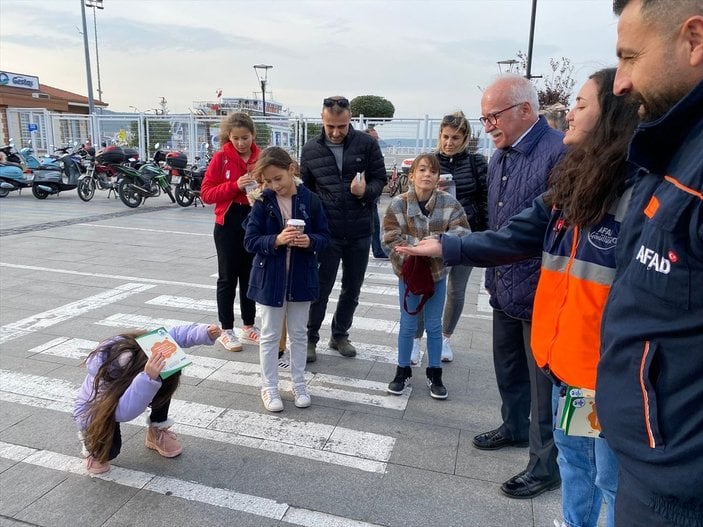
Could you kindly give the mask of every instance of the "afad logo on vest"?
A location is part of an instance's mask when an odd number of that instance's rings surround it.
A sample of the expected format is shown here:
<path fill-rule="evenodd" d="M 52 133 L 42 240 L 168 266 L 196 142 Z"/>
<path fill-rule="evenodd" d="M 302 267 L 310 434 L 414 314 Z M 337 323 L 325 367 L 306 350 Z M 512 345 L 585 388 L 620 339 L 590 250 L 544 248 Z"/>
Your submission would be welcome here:
<path fill-rule="evenodd" d="M 613 228 L 603 225 L 594 230 L 588 232 L 588 239 L 590 244 L 600 250 L 609 250 L 615 248 L 618 239 L 617 234 Z"/>
<path fill-rule="evenodd" d="M 671 262 L 675 263 L 678 261 L 678 257 L 674 251 L 668 251 L 668 258 L 657 253 L 657 252 L 642 245 L 639 250 L 635 259 L 645 266 L 647 271 L 652 270 L 664 274 L 669 274 L 671 270 Z"/>

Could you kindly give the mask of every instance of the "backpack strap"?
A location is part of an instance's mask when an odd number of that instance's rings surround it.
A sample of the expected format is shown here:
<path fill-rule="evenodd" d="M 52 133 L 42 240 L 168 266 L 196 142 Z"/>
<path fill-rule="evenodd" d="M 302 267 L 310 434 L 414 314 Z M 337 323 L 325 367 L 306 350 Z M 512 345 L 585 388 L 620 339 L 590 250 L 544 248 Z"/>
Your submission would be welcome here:
<path fill-rule="evenodd" d="M 403 306 L 405 311 L 410 315 L 417 315 L 423 308 L 425 304 L 434 294 L 434 292 L 427 294 L 423 294 L 419 303 L 415 311 L 409 311 L 407 304 L 407 299 L 410 292 L 406 286 L 404 297 Z"/>

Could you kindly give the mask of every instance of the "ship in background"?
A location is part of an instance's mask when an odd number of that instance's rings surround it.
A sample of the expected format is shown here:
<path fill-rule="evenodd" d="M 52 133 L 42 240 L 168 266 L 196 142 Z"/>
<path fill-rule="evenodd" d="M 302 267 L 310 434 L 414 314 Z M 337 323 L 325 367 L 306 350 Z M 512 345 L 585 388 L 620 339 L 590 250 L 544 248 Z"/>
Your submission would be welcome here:
<path fill-rule="evenodd" d="M 265 113 L 263 109 L 263 101 L 257 98 L 231 97 L 221 97 L 222 91 L 218 90 L 216 94 L 216 99 L 212 101 L 194 101 L 192 107 L 195 115 L 221 118 L 235 112 L 242 112 L 251 116 L 255 123 L 257 130 L 257 144 L 282 147 L 289 150 L 294 146 L 294 140 L 295 130 L 291 128 L 289 119 L 292 113 L 284 105 L 274 100 L 269 100 L 267 95 Z M 218 131 L 215 127 L 210 127 L 211 135 L 211 143 L 215 148 L 219 148 Z"/>

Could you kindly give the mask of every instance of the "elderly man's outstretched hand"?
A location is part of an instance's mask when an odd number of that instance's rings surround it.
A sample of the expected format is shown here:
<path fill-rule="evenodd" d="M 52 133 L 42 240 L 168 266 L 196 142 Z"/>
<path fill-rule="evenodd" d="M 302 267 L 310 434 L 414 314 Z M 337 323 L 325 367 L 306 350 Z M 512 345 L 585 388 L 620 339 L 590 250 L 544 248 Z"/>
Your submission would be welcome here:
<path fill-rule="evenodd" d="M 442 256 L 442 249 L 441 242 L 435 238 L 428 238 L 423 240 L 422 240 L 415 246 L 396 246 L 395 251 L 401 254 L 409 255 L 426 256 L 438 257 Z"/>

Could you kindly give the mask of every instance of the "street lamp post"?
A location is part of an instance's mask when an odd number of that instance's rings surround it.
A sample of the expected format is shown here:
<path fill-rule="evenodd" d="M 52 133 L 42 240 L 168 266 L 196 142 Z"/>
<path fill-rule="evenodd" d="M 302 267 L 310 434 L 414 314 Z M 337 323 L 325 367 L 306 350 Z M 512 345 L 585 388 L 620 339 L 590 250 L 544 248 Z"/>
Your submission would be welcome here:
<path fill-rule="evenodd" d="M 274 66 L 263 64 L 253 65 L 254 69 L 261 86 L 262 94 L 262 109 L 263 117 L 266 117 L 266 100 L 265 96 L 267 79 L 268 70 Z M 262 70 L 261 75 L 259 70 Z"/>
<path fill-rule="evenodd" d="M 98 99 L 102 102 L 102 95 L 100 70 L 99 59 L 98 42 L 97 29 L 96 8 L 101 10 L 104 9 L 103 0 L 86 0 L 85 5 L 86 7 L 90 7 L 93 9 L 94 27 L 95 48 L 96 58 L 96 66 L 98 89 L 97 87 Z"/>
<path fill-rule="evenodd" d="M 89 113 L 92 117 L 94 113 L 94 103 L 91 68 L 87 31 L 87 29 L 84 0 L 80 0 L 83 32 L 84 48 L 86 66 L 87 82 Z"/>
<path fill-rule="evenodd" d="M 516 59 L 507 59 L 505 60 L 497 61 L 498 66 L 500 74 L 504 73 L 501 68 L 504 66 L 506 67 L 506 73 L 513 73 L 514 69 L 520 62 Z"/>

